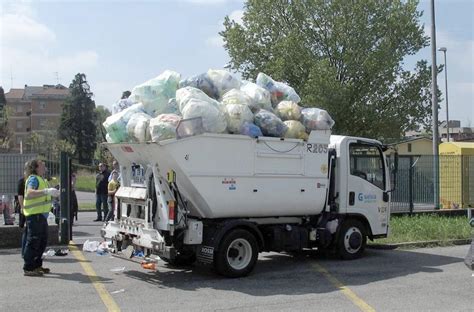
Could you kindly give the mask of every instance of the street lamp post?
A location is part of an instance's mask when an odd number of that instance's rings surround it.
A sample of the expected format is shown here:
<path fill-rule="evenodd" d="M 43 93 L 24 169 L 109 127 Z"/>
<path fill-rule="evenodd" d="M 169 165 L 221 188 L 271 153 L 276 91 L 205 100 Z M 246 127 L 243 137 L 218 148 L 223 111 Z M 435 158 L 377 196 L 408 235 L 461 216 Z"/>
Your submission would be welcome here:
<path fill-rule="evenodd" d="M 444 62 L 445 82 L 445 93 L 446 109 L 446 113 L 447 141 L 448 142 L 450 141 L 449 130 L 449 122 L 448 95 L 448 89 L 447 70 L 447 60 L 446 55 L 447 49 L 446 47 L 442 47 L 438 49 L 438 51 L 442 51 L 444 54 Z"/>
<path fill-rule="evenodd" d="M 438 108 L 437 85 L 437 74 L 436 51 L 436 37 L 435 14 L 435 5 L 434 0 L 431 0 L 431 41 L 432 63 L 432 92 L 432 125 L 433 137 L 432 141 L 433 149 L 433 181 L 434 201 L 434 205 L 435 209 L 439 209 L 439 155 L 438 138 L 439 140 L 438 131 Z"/>

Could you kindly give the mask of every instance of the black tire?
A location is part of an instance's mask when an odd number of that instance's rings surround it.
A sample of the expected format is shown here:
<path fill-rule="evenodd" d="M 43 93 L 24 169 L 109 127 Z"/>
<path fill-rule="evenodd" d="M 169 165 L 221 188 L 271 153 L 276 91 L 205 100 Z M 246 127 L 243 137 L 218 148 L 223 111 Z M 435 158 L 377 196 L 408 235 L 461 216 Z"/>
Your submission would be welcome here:
<path fill-rule="evenodd" d="M 346 260 L 351 260 L 356 259 L 361 257 L 365 249 L 367 241 L 367 232 L 365 226 L 359 221 L 355 219 L 346 219 L 340 229 L 339 235 L 337 243 L 337 252 L 340 258 Z"/>
<path fill-rule="evenodd" d="M 217 272 L 222 275 L 233 278 L 242 277 L 247 275 L 254 269 L 258 256 L 258 244 L 254 235 L 248 231 L 243 229 L 235 229 L 227 233 L 221 241 L 217 252 L 214 257 L 214 265 Z"/>

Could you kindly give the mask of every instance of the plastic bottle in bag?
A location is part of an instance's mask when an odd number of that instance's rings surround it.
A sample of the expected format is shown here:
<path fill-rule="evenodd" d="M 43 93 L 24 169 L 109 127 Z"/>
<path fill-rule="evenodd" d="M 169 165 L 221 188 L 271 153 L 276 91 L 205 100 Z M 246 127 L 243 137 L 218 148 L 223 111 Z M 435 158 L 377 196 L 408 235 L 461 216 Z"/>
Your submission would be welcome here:
<path fill-rule="evenodd" d="M 272 113 L 268 111 L 262 109 L 255 115 L 254 120 L 255 124 L 262 130 L 263 135 L 273 137 L 283 137 L 287 129 L 287 127 L 279 117 Z"/>
<path fill-rule="evenodd" d="M 301 99 L 294 89 L 286 84 L 282 82 L 275 81 L 269 76 L 263 73 L 259 73 L 256 81 L 258 85 L 264 88 L 270 92 L 272 104 L 274 108 L 280 101 L 287 100 L 299 103 Z"/>
<path fill-rule="evenodd" d="M 312 130 L 329 130 L 333 127 L 334 121 L 326 111 L 318 108 L 304 108 L 301 112 L 301 117 L 300 119 L 303 125 L 305 126 L 308 133 Z"/>
<path fill-rule="evenodd" d="M 271 97 L 269 91 L 263 88 L 252 82 L 244 81 L 242 85 L 240 90 L 244 92 L 251 100 L 251 107 L 257 107 L 260 109 L 264 109 L 270 111 L 272 111 Z M 257 112 L 252 109 L 252 111 Z"/>

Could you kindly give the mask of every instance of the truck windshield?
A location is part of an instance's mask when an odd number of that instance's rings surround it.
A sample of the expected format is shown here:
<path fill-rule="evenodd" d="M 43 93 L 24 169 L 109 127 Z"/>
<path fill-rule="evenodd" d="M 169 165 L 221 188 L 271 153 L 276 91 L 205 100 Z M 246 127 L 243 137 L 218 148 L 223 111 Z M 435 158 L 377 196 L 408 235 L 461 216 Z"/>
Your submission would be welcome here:
<path fill-rule="evenodd" d="M 376 146 L 367 144 L 353 143 L 350 146 L 350 174 L 361 178 L 384 190 L 385 188 L 385 175 L 384 164 L 381 150 Z"/>

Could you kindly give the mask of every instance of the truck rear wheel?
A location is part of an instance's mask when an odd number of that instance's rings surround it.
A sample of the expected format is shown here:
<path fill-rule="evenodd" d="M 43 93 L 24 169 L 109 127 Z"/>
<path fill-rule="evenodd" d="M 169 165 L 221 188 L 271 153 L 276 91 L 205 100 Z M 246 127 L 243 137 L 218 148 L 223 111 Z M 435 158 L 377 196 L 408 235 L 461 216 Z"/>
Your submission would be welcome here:
<path fill-rule="evenodd" d="M 347 219 L 342 225 L 339 236 L 337 244 L 337 250 L 338 254 L 342 259 L 346 260 L 350 260 L 360 258 L 366 246 L 367 238 L 366 230 L 363 224 L 359 221 L 355 219 Z"/>
<path fill-rule="evenodd" d="M 240 277 L 248 275 L 253 269 L 256 263 L 258 255 L 258 245 L 255 236 L 248 231 L 243 229 L 234 229 L 227 234 L 220 243 L 218 251 L 215 257 L 215 267 L 218 273 L 228 277 Z"/>

